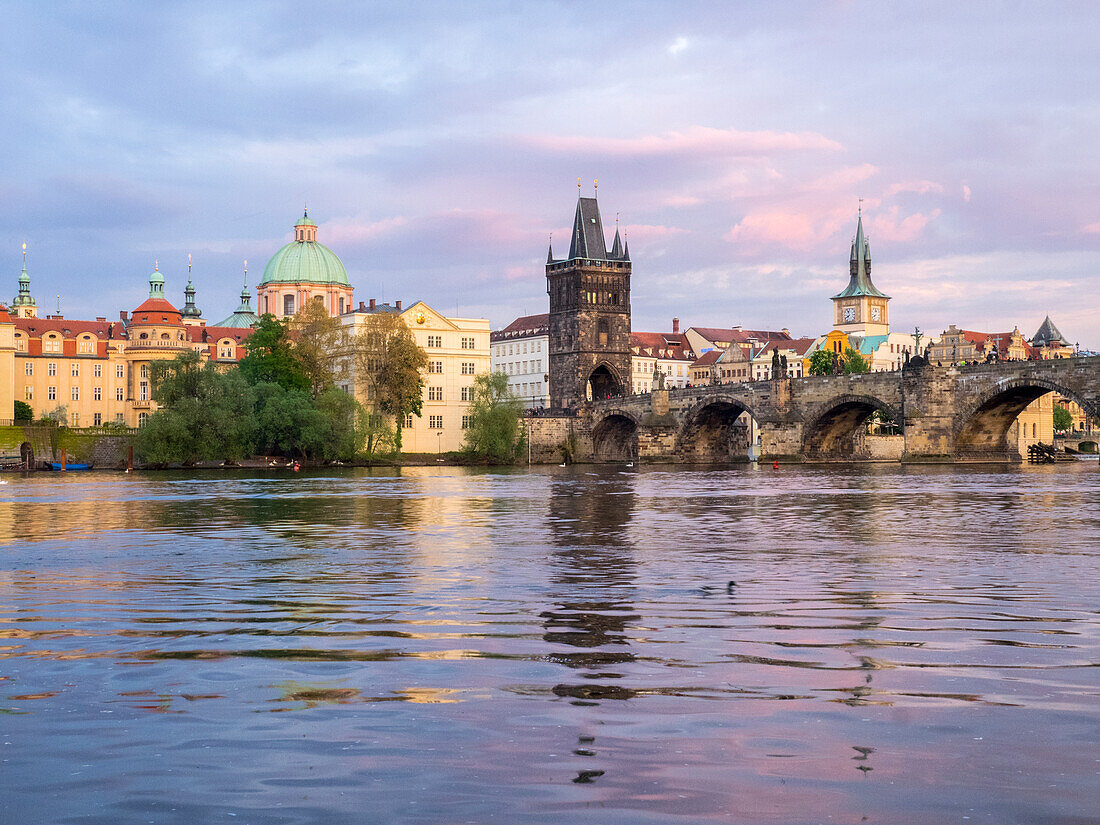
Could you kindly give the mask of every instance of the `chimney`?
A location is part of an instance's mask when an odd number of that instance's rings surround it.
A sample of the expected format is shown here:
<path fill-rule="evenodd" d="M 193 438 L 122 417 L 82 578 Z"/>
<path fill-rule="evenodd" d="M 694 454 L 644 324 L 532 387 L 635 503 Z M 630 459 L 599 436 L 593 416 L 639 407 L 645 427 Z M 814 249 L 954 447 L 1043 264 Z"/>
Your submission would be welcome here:
<path fill-rule="evenodd" d="M 399 311 L 403 310 L 402 309 L 402 301 L 398 299 L 395 303 L 396 309 Z"/>
<path fill-rule="evenodd" d="M 375 310 L 376 306 L 376 299 L 372 298 L 369 301 L 369 307 L 371 311 Z"/>
<path fill-rule="evenodd" d="M 361 313 L 366 311 L 366 304 L 362 301 L 360 301 L 358 309 Z"/>
<path fill-rule="evenodd" d="M 98 322 L 103 323 L 107 322 L 105 317 L 98 317 L 97 315 L 96 320 Z"/>
<path fill-rule="evenodd" d="M 785 336 L 790 337 L 789 329 L 787 328 L 782 328 L 781 331 Z"/>
<path fill-rule="evenodd" d="M 672 331 L 675 335 L 679 333 L 679 318 L 674 317 L 672 321 Z"/>
<path fill-rule="evenodd" d="M 120 311 L 120 318 L 123 323 L 126 323 L 128 320 L 128 312 L 126 311 Z"/>
<path fill-rule="evenodd" d="M 733 330 L 740 331 L 742 330 L 742 326 L 741 324 L 737 324 L 732 327 Z"/>

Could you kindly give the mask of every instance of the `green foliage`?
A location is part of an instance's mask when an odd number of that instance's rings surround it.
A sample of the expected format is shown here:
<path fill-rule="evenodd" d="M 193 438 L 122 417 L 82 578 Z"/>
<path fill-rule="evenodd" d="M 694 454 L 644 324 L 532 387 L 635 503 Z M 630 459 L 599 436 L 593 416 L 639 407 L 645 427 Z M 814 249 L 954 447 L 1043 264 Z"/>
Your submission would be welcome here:
<path fill-rule="evenodd" d="M 320 455 L 324 448 L 327 426 L 325 418 L 313 405 L 308 392 L 298 389 L 288 389 L 275 382 L 257 384 L 254 388 L 256 399 L 254 422 L 257 449 L 266 454 L 309 457 Z"/>
<path fill-rule="evenodd" d="M 352 460 L 363 446 L 364 436 L 360 422 L 363 412 L 361 406 L 347 393 L 332 386 L 320 394 L 314 401 L 314 405 L 322 417 L 325 434 L 320 451 L 315 457 L 327 460 Z"/>
<path fill-rule="evenodd" d="M 365 456 L 369 458 L 393 454 L 398 448 L 394 427 L 389 424 L 387 417 L 360 409 L 357 424 L 357 431 L 362 450 Z"/>
<path fill-rule="evenodd" d="M 275 383 L 289 390 L 309 391 L 312 386 L 311 379 L 296 352 L 289 325 L 267 313 L 262 316 L 260 322 L 245 342 L 246 355 L 239 363 L 239 368 L 247 383 L 254 386 L 265 383 Z"/>
<path fill-rule="evenodd" d="M 833 353 L 825 350 L 817 350 L 811 354 L 809 361 L 809 374 L 816 375 L 831 375 L 833 371 L 834 360 Z"/>
<path fill-rule="evenodd" d="M 1053 426 L 1056 431 L 1067 431 L 1071 429 L 1073 425 L 1073 417 L 1068 409 L 1056 403 L 1053 408 Z"/>
<path fill-rule="evenodd" d="M 870 372 L 870 363 L 865 357 L 856 350 L 850 347 L 845 350 L 842 360 L 845 374 L 860 374 Z"/>
<path fill-rule="evenodd" d="M 33 421 L 33 408 L 28 404 L 23 401 L 14 400 L 14 412 L 13 419 L 16 421 Z"/>
<path fill-rule="evenodd" d="M 333 386 L 335 358 L 341 339 L 341 324 L 337 318 L 330 317 L 321 298 L 315 298 L 305 304 L 287 325 L 293 344 L 293 354 L 309 382 L 312 395 L 317 397 Z"/>
<path fill-rule="evenodd" d="M 153 398 L 161 408 L 146 420 L 137 437 L 137 452 L 149 463 L 159 465 L 174 463 L 190 465 L 199 461 L 222 460 L 238 460 L 248 454 L 251 448 L 253 393 L 238 370 L 222 373 L 213 363 L 203 363 L 199 353 L 187 352 L 170 361 L 156 361 L 149 367 Z"/>
<path fill-rule="evenodd" d="M 522 442 L 519 422 L 522 411 L 522 403 L 512 395 L 509 389 L 507 375 L 502 372 L 483 374 L 475 377 L 472 400 L 468 408 L 469 424 L 465 438 L 465 451 L 501 461 L 513 461 Z"/>
<path fill-rule="evenodd" d="M 348 342 L 350 356 L 354 362 L 356 381 L 365 386 L 368 409 L 392 416 L 399 425 L 405 415 L 412 414 L 419 416 L 422 410 L 423 374 L 429 363 L 424 350 L 416 344 L 415 339 L 403 320 L 395 313 L 378 312 L 366 316 L 362 330 Z M 394 430 L 395 447 L 399 450 L 401 445 L 401 428 L 397 425 Z"/>

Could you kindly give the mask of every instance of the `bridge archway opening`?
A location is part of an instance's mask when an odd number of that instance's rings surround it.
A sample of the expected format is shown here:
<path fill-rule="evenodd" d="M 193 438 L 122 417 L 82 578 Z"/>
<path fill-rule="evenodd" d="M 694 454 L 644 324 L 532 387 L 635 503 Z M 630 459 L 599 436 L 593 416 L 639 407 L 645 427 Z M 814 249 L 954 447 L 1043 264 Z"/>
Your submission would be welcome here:
<path fill-rule="evenodd" d="M 956 455 L 960 456 L 985 454 L 1015 459 L 1019 454 L 1016 444 L 1008 444 L 1008 436 L 1013 424 L 1030 404 L 1049 393 L 1055 392 L 1078 403 L 1090 415 L 1097 414 L 1091 403 L 1065 388 L 1041 381 L 1026 380 L 998 388 L 962 417 L 957 427 L 954 447 Z M 1039 432 L 1034 421 L 1029 426 L 1036 427 L 1025 435 L 1042 440 L 1043 433 Z"/>
<path fill-rule="evenodd" d="M 595 460 L 601 462 L 632 461 L 638 456 L 638 428 L 636 422 L 630 417 L 619 414 L 612 414 L 601 420 L 593 430 L 593 453 Z"/>
<path fill-rule="evenodd" d="M 749 409 L 737 402 L 726 400 L 716 400 L 701 407 L 691 415 L 681 431 L 679 438 L 678 451 L 684 461 L 692 463 L 715 463 L 746 462 L 752 459 L 758 428 Z"/>
<path fill-rule="evenodd" d="M 588 400 L 600 400 L 623 395 L 622 384 L 612 371 L 606 365 L 602 364 L 595 368 L 588 378 L 586 389 Z"/>
<path fill-rule="evenodd" d="M 839 399 L 805 425 L 803 437 L 803 450 L 806 457 L 825 459 L 851 459 L 859 453 L 858 440 L 863 434 L 867 423 L 875 413 L 879 413 L 879 421 L 896 422 L 897 418 L 894 412 L 887 404 L 871 396 L 847 396 Z"/>

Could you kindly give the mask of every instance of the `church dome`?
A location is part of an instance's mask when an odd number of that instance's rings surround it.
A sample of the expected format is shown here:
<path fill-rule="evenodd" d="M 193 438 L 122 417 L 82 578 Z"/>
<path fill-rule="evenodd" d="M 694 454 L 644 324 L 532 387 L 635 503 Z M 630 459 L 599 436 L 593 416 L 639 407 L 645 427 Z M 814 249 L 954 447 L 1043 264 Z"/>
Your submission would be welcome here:
<path fill-rule="evenodd" d="M 316 224 L 306 214 L 295 223 L 294 240 L 282 247 L 267 263 L 259 286 L 280 283 L 309 284 L 349 286 L 346 270 L 336 254 L 316 240 L 317 230 Z"/>

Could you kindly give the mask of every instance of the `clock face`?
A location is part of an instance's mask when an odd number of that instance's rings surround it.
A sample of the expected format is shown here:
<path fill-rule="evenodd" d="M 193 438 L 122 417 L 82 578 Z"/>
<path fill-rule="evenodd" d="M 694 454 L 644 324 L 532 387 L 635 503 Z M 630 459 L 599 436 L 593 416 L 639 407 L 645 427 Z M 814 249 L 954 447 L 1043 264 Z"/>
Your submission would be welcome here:
<path fill-rule="evenodd" d="M 855 307 L 846 307 L 844 310 L 844 318 L 845 322 L 853 322 L 855 319 Z"/>
<path fill-rule="evenodd" d="M 880 321 L 880 307 L 875 306 L 871 308 L 871 317 L 873 321 Z"/>

